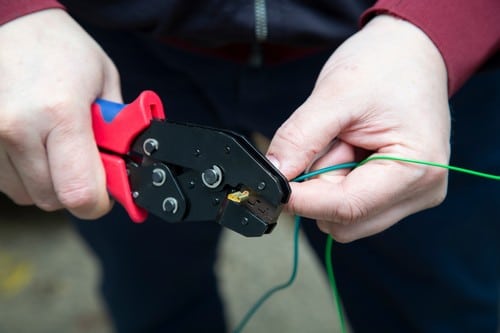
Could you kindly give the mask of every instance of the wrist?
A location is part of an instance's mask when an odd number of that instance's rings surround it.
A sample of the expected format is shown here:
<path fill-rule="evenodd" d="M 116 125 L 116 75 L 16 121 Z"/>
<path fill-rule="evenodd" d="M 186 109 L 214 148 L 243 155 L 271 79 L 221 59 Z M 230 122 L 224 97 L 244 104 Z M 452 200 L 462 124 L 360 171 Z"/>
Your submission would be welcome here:
<path fill-rule="evenodd" d="M 389 0 L 378 0 L 375 4 L 364 12 L 360 19 L 360 24 L 364 25 L 377 15 L 386 14 L 403 19 L 417 26 L 425 32 L 438 48 L 446 64 L 449 90 L 449 95 L 455 93 L 472 74 L 476 71 L 492 56 L 500 51 L 500 22 L 498 15 L 500 4 L 499 0 L 481 0 L 469 1 L 465 0 L 453 1 L 443 1 L 427 0 L 411 1 Z"/>
<path fill-rule="evenodd" d="M 372 34 L 372 38 L 376 38 L 375 43 L 379 44 L 384 50 L 382 50 L 383 54 L 393 57 L 395 67 L 398 63 L 404 66 L 415 67 L 424 74 L 441 82 L 447 88 L 448 75 L 445 61 L 438 48 L 425 32 L 415 25 L 408 21 L 389 15 L 377 15 L 361 30 Z"/>

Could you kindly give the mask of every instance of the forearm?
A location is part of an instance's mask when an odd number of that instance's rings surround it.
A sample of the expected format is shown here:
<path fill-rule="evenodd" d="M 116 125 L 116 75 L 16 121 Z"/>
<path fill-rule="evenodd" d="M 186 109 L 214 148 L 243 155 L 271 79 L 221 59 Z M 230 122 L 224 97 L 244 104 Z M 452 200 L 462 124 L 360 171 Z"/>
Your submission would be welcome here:
<path fill-rule="evenodd" d="M 500 47 L 500 20 L 497 16 L 500 12 L 500 0 L 477 0 L 473 1 L 463 0 L 448 1 L 438 0 L 379 0 L 375 5 L 367 10 L 361 18 L 361 25 L 366 24 L 373 16 L 383 13 L 389 14 L 406 20 L 423 30 L 438 48 L 446 64 L 448 75 L 448 87 L 450 96 L 458 90 L 463 84 L 486 60 L 499 51 Z"/>
<path fill-rule="evenodd" d="M 31 0 L 0 0 L 0 25 L 10 21 L 21 16 L 25 15 L 42 10 L 52 8 L 64 8 L 64 6 L 55 0 L 39 0 L 35 1 Z"/>

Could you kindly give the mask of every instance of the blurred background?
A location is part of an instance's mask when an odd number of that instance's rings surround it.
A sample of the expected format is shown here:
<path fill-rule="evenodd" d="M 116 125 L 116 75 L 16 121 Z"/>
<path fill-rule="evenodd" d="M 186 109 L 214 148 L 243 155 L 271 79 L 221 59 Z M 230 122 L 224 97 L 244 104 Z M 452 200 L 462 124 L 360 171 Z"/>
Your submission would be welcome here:
<path fill-rule="evenodd" d="M 97 292 L 99 272 L 93 257 L 63 214 L 42 212 L 32 207 L 17 207 L 4 197 L 0 197 L 0 332 L 30 333 L 61 332 L 74 333 L 85 332 L 108 333 L 113 332 Z M 226 229 L 221 245 L 221 254 L 217 266 L 221 289 L 225 298 L 230 328 L 234 327 L 256 300 L 269 288 L 288 280 L 292 266 L 293 219 L 289 216 L 282 216 L 278 226 L 272 234 L 259 238 L 248 239 Z M 296 281 L 291 287 L 273 296 L 257 313 L 243 332 L 336 332 L 340 330 L 322 265 L 311 252 L 303 237 L 301 236 L 299 269 Z"/>

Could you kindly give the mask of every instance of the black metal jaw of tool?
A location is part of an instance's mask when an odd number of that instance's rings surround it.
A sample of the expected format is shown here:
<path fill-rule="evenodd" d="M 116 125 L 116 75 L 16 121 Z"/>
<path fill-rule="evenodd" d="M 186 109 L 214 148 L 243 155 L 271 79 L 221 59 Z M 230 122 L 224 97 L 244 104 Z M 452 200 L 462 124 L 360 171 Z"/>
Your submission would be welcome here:
<path fill-rule="evenodd" d="M 274 166 L 242 136 L 234 132 L 190 124 L 153 120 L 150 125 L 133 143 L 131 151 L 131 161 L 127 164 L 132 193 L 135 203 L 149 212 L 169 222 L 214 220 L 223 226 L 249 237 L 259 236 L 271 232 L 275 226 L 284 204 L 288 201 L 290 190 L 288 182 Z M 134 152 L 138 158 L 134 158 Z"/>

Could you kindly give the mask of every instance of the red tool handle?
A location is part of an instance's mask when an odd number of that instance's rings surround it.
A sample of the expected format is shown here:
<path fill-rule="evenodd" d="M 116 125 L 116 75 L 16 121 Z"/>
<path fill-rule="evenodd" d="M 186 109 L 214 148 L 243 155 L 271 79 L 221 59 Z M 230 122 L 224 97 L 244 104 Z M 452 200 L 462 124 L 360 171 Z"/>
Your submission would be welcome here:
<path fill-rule="evenodd" d="M 91 110 L 94 135 L 98 147 L 107 151 L 100 153 L 105 171 L 108 191 L 125 209 L 132 220 L 137 223 L 145 221 L 147 215 L 147 211 L 136 205 L 133 199 L 125 161 L 122 157 L 127 154 L 136 137 L 150 125 L 152 119 L 165 119 L 162 103 L 157 94 L 151 91 L 144 91 L 131 103 L 126 105 L 102 100 L 98 100 L 92 104 Z"/>

